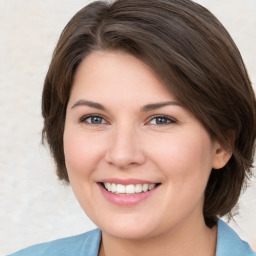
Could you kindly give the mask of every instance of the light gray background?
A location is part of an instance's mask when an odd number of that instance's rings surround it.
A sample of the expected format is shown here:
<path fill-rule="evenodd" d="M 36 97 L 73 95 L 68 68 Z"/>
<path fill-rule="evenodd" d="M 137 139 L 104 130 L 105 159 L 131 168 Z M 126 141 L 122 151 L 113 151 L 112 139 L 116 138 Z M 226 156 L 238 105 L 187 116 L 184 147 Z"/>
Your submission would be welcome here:
<path fill-rule="evenodd" d="M 43 1 L 29 0 L 0 0 L 0 105 L 0 244 L 0 255 L 4 255 L 32 244 L 81 233 L 93 228 L 94 226 L 88 219 L 80 208 L 70 188 L 58 181 L 54 172 L 54 165 L 49 155 L 48 149 L 40 145 L 42 122 L 40 109 L 42 85 L 50 61 L 51 55 L 60 33 L 70 18 L 89 1 L 77 0 L 47 0 Z M 236 42 L 243 56 L 255 89 L 256 75 L 255 49 L 256 37 L 256 0 L 205 0 L 200 2 L 212 11 L 223 23 L 229 31 Z M 229 224 L 256 249 L 256 183 L 255 181 L 240 200 L 240 215 L 236 217 L 236 223 Z"/>

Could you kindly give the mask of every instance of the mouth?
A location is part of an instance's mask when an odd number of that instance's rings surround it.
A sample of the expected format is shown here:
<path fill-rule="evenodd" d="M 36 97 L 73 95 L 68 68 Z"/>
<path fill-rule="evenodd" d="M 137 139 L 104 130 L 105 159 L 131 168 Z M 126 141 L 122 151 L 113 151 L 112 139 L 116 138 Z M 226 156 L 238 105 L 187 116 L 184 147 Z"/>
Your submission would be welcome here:
<path fill-rule="evenodd" d="M 105 182 L 99 184 L 106 190 L 114 194 L 131 195 L 143 193 L 145 193 L 154 189 L 158 186 L 160 185 L 160 183 L 156 183 L 148 184 L 147 183 L 143 184 L 131 184 L 125 185 L 116 183 L 111 183 Z"/>

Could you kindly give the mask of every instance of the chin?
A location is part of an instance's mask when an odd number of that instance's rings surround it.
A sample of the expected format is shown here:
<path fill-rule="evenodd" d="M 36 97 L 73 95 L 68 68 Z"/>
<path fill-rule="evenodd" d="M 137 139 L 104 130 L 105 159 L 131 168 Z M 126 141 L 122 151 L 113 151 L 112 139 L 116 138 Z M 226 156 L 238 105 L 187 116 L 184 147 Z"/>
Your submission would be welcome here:
<path fill-rule="evenodd" d="M 102 231 L 103 232 L 113 237 L 124 239 L 135 240 L 144 239 L 154 235 L 155 231 L 156 231 L 154 227 L 152 225 L 152 221 L 150 224 L 149 222 L 145 223 L 134 221 L 133 223 L 126 221 L 116 222 L 118 221 L 112 222 L 111 221 L 107 223 L 109 224 L 103 225 L 99 225 L 99 227 Z"/>

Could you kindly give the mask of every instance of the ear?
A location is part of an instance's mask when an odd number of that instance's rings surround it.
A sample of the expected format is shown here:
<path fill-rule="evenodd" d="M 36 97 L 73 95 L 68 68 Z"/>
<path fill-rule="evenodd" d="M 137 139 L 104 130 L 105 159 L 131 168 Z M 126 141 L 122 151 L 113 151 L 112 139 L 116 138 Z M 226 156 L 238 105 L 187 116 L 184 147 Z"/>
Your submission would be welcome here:
<path fill-rule="evenodd" d="M 231 157 L 232 155 L 232 153 L 231 148 L 229 148 L 226 146 L 221 145 L 220 143 L 216 142 L 214 150 L 214 154 L 213 158 L 212 167 L 214 169 L 220 169 L 224 167 L 227 163 Z"/>
<path fill-rule="evenodd" d="M 226 145 L 223 145 L 218 142 L 215 142 L 214 153 L 212 165 L 213 170 L 214 169 L 220 169 L 224 167 L 227 163 L 231 157 L 232 155 L 232 151 L 231 147 L 227 147 Z"/>
<path fill-rule="evenodd" d="M 214 150 L 214 155 L 212 164 L 212 168 L 215 169 L 220 169 L 224 167 L 228 162 L 232 155 L 232 149 L 234 148 L 235 142 L 235 132 L 233 131 L 228 131 L 227 134 L 227 140 L 225 144 L 217 141 L 215 141 Z"/>

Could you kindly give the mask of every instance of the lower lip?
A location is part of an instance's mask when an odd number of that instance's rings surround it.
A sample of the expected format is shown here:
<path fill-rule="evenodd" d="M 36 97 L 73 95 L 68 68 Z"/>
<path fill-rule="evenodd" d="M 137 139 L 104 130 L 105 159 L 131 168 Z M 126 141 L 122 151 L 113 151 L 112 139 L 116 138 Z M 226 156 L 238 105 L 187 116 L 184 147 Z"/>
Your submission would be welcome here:
<path fill-rule="evenodd" d="M 154 189 L 149 191 L 136 194 L 129 195 L 125 194 L 115 194 L 106 190 L 101 184 L 98 184 L 103 195 L 107 200 L 114 204 L 121 206 L 130 206 L 135 205 L 145 200 L 154 194 L 159 186 L 155 187 Z"/>

